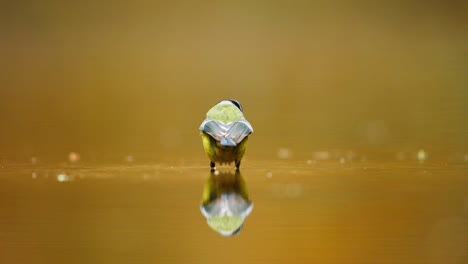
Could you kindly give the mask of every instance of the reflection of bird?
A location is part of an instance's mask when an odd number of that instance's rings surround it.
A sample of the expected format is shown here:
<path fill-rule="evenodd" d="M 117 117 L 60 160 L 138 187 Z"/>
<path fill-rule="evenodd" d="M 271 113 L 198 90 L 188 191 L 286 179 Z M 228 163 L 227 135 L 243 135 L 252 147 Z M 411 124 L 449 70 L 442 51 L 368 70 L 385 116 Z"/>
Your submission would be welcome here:
<path fill-rule="evenodd" d="M 244 220 L 251 212 L 254 204 L 249 200 L 246 185 L 239 171 L 234 174 L 230 173 L 221 173 L 217 176 L 212 172 L 209 179 L 206 183 L 204 187 L 202 203 L 200 209 L 203 215 L 207 218 L 207 222 L 210 227 L 219 233 L 225 236 L 231 236 L 240 232 L 243 226 Z"/>
<path fill-rule="evenodd" d="M 204 149 L 211 162 L 210 163 L 211 170 L 214 170 L 216 161 L 221 164 L 234 162 L 238 170 L 239 168 L 241 160 L 246 150 L 247 145 L 248 135 L 252 133 L 253 129 L 249 122 L 244 118 L 242 106 L 236 100 L 222 100 L 207 112 L 207 118 L 201 123 L 200 130 L 202 133 L 202 137 Z"/>

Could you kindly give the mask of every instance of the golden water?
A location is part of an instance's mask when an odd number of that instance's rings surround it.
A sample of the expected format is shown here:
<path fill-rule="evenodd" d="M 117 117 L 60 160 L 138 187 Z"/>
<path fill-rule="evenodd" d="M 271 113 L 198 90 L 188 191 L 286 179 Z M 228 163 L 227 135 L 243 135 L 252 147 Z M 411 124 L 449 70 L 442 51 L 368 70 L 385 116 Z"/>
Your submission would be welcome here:
<path fill-rule="evenodd" d="M 160 164 L 124 164 L 117 166 L 87 164 L 83 166 L 71 165 L 46 166 L 32 165 L 3 166 L 0 170 L 0 263 L 298 263 L 463 263 L 467 258 L 467 230 L 468 198 L 466 177 L 468 168 L 465 163 L 447 163 L 407 161 L 344 161 L 271 160 L 258 162 L 252 161 L 246 163 L 242 171 L 250 199 L 254 204 L 252 212 L 245 220 L 243 230 L 233 237 L 222 236 L 210 228 L 200 210 L 204 185 L 211 176 L 207 164 L 193 164 L 182 166 L 172 166 Z M 235 171 L 228 168 L 220 168 L 224 176 Z"/>

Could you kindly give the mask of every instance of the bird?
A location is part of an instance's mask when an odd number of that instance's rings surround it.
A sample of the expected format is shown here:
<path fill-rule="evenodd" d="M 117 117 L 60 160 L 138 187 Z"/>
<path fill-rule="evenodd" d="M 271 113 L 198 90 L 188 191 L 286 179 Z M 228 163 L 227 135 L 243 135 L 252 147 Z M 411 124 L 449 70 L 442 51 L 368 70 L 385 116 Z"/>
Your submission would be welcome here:
<path fill-rule="evenodd" d="M 238 170 L 234 173 L 230 172 L 223 172 L 217 173 L 211 171 L 208 179 L 203 188 L 202 203 L 200 206 L 201 213 L 206 217 L 208 225 L 214 230 L 224 236 L 232 236 L 238 234 L 242 229 L 245 220 L 253 210 L 253 201 L 249 199 L 247 185 L 242 176 L 240 171 Z"/>
<path fill-rule="evenodd" d="M 202 141 L 205 152 L 210 160 L 210 165 L 211 171 L 216 170 L 215 164 L 229 164 L 234 162 L 237 170 L 239 170 L 241 162 L 247 147 L 248 136 L 253 133 L 253 129 L 250 123 L 244 118 L 242 105 L 236 100 L 222 100 L 209 110 L 206 115 L 206 119 L 201 123 L 199 130 L 201 131 Z"/>

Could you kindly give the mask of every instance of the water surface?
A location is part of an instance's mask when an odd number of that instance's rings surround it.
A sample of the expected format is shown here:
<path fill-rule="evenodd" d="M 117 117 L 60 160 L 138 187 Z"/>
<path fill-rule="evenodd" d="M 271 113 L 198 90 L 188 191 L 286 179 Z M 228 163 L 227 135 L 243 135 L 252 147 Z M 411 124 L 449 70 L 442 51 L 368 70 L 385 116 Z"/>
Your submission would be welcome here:
<path fill-rule="evenodd" d="M 295 263 L 462 263 L 467 260 L 468 183 L 466 177 L 468 170 L 466 163 L 447 163 L 407 161 L 357 161 L 271 160 L 259 161 L 249 160 L 240 171 L 248 197 L 254 205 L 252 211 L 245 219 L 242 230 L 235 235 L 226 237 L 213 230 L 200 210 L 205 185 L 214 175 L 209 172 L 208 164 L 197 163 L 175 166 L 160 164 L 100 165 L 96 164 L 20 165 L 3 164 L 0 170 L 0 263 Z M 233 168 L 222 167 L 218 176 L 231 177 L 235 174 Z"/>

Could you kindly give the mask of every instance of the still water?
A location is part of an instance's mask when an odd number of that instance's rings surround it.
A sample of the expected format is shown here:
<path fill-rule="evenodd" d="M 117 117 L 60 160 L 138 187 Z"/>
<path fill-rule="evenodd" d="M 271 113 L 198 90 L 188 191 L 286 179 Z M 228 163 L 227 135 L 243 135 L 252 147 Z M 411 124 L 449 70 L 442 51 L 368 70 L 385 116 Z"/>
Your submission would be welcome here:
<path fill-rule="evenodd" d="M 240 173 L 229 167 L 218 168 L 218 173 L 210 173 L 207 163 L 195 162 L 179 166 L 164 164 L 141 164 L 129 163 L 117 165 L 95 164 L 19 165 L 3 164 L 0 171 L 0 263 L 282 263 L 463 263 L 467 260 L 468 168 L 466 161 L 452 162 L 387 161 L 317 160 L 257 160 L 246 160 Z M 217 220 L 212 219 L 217 215 L 225 215 Z"/>

